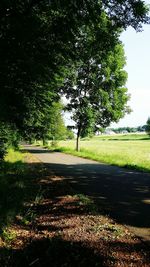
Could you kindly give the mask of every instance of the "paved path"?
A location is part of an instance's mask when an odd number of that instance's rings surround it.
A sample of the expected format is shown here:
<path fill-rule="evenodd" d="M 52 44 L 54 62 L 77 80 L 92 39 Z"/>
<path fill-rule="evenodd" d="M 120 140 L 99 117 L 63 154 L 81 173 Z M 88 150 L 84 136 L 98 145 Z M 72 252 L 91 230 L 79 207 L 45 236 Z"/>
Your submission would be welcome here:
<path fill-rule="evenodd" d="M 37 147 L 25 146 L 25 148 L 33 154 L 57 175 L 64 176 L 68 181 L 79 193 L 83 193 L 93 198 L 107 215 L 108 214 L 119 223 L 125 224 L 144 240 L 150 241 L 150 174 L 138 172 L 104 164 L 98 163 L 98 162 L 58 152 L 49 152 L 48 150 Z"/>

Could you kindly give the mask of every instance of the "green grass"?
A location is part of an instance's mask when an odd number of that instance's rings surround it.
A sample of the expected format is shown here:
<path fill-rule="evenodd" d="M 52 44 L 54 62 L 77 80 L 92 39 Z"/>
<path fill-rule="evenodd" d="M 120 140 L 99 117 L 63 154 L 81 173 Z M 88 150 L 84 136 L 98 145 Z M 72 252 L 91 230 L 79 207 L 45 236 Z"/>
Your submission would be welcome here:
<path fill-rule="evenodd" d="M 150 138 L 147 134 L 141 134 L 132 133 L 128 134 L 122 134 L 110 135 L 106 135 L 96 136 L 92 139 L 101 140 L 112 140 L 116 141 L 120 140 L 129 141 L 146 140 L 149 140 Z"/>
<path fill-rule="evenodd" d="M 90 139 L 84 139 L 80 141 L 80 152 L 75 152 L 75 140 L 64 141 L 60 141 L 59 144 L 58 149 L 63 152 L 72 154 L 102 162 L 107 163 L 114 165 L 145 171 L 150 171 L 150 140 L 148 136 L 143 134 L 137 135 L 139 134 L 129 134 L 127 135 L 101 136 Z"/>
<path fill-rule="evenodd" d="M 19 161 L 25 162 L 24 161 L 24 154 L 19 151 L 14 151 L 11 147 L 8 151 L 8 153 L 5 158 L 5 162 L 14 163 L 18 162 Z"/>
<path fill-rule="evenodd" d="M 26 170 L 25 163 L 24 165 L 26 155 L 24 152 L 24 154 L 19 151 L 14 151 L 11 147 L 8 151 L 8 153 L 5 158 L 5 160 L 2 164 L 1 174 L 3 175 L 4 174 L 20 174 L 25 172 Z"/>
<path fill-rule="evenodd" d="M 27 153 L 23 153 L 10 149 L 0 170 L 0 233 L 2 236 L 6 236 L 7 230 L 6 232 L 7 227 L 12 223 L 18 214 L 22 214 L 27 212 L 24 203 L 31 200 L 35 199 L 36 195 L 38 191 L 36 186 L 33 186 L 32 170 L 29 167 L 27 163 L 25 163 L 25 158 L 27 157 Z"/>

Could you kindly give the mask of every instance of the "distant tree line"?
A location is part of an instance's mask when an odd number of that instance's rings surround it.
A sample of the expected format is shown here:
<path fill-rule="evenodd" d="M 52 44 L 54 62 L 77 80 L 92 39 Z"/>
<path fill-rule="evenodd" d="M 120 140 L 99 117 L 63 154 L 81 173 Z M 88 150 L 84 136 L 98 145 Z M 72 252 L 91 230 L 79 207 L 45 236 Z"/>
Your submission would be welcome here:
<path fill-rule="evenodd" d="M 147 127 L 146 125 L 142 125 L 144 126 L 132 127 L 126 127 L 112 128 L 108 128 L 110 129 L 114 132 L 117 133 L 121 133 L 125 132 L 130 133 L 141 132 L 145 132 Z"/>
<path fill-rule="evenodd" d="M 149 117 L 146 124 L 146 128 L 145 129 L 148 135 L 150 136 L 150 117 Z"/>

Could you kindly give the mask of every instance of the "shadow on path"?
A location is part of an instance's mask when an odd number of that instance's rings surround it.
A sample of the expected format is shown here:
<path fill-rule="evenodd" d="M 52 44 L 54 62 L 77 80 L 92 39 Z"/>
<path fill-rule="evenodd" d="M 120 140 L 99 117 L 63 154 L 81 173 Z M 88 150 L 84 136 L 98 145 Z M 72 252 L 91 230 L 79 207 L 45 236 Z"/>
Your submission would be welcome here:
<path fill-rule="evenodd" d="M 109 215 L 118 222 L 124 224 L 135 227 L 144 228 L 150 228 L 150 174 L 136 171 L 129 170 L 105 164 L 101 164 L 96 162 L 60 153 L 51 152 L 45 149 L 34 147 L 29 146 L 25 148 L 27 148 L 30 152 L 35 154 L 40 160 L 44 162 L 45 166 L 51 170 L 57 175 L 64 176 L 65 178 L 72 187 L 79 192 L 87 195 L 93 198 L 97 204 L 98 202 L 99 210 L 105 212 L 105 214 Z M 45 154 L 44 158 L 42 155 Z"/>
<path fill-rule="evenodd" d="M 110 173 L 107 169 L 101 173 L 100 170 L 100 164 L 78 164 L 74 165 L 56 164 L 45 163 L 46 168 L 50 168 L 57 175 L 64 176 L 68 182 L 77 192 L 83 193 L 93 198 L 96 203 L 98 203 L 99 209 L 108 214 L 120 223 L 126 224 L 131 226 L 142 227 L 150 227 L 150 215 L 149 190 L 150 183 L 149 176 L 148 177 L 141 174 L 142 178 L 136 176 L 135 172 L 131 172 L 128 176 L 123 172 L 119 171 L 115 173 Z"/>

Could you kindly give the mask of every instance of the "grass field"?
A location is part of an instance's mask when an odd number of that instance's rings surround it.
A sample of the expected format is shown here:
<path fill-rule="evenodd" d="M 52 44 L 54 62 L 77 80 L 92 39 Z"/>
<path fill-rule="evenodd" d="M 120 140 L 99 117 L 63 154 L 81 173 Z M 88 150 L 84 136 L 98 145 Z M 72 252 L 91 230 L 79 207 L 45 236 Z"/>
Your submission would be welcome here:
<path fill-rule="evenodd" d="M 150 138 L 145 134 L 125 134 L 127 135 L 100 136 L 94 137 L 90 139 L 82 139 L 80 142 L 80 152 L 75 152 L 75 140 L 60 141 L 58 145 L 59 150 L 64 152 L 69 153 L 83 157 L 119 166 L 124 167 L 132 168 L 145 171 L 150 171 Z"/>

